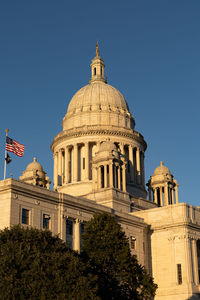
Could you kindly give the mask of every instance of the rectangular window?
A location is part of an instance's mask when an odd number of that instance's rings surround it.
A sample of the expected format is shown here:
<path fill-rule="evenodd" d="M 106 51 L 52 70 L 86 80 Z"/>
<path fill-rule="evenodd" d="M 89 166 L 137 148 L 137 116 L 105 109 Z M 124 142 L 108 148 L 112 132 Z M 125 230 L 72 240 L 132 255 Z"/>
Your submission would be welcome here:
<path fill-rule="evenodd" d="M 83 169 L 85 169 L 85 158 L 83 158 Z"/>
<path fill-rule="evenodd" d="M 81 237 L 84 232 L 84 229 L 86 224 L 85 223 L 81 223 L 80 226 L 80 251 L 82 248 L 82 238 Z"/>
<path fill-rule="evenodd" d="M 22 224 L 26 224 L 29 225 L 30 220 L 29 213 L 30 213 L 28 209 L 22 208 Z"/>
<path fill-rule="evenodd" d="M 43 229 L 50 229 L 50 215 L 46 214 L 43 214 Z"/>
<path fill-rule="evenodd" d="M 73 247 L 73 220 L 67 219 L 66 222 L 66 242 L 70 249 L 74 248 Z"/>
<path fill-rule="evenodd" d="M 131 249 L 136 249 L 136 238 L 132 236 L 130 236 L 130 245 Z"/>
<path fill-rule="evenodd" d="M 182 273 L 181 264 L 177 264 L 177 276 L 178 284 L 181 285 L 182 283 Z"/>

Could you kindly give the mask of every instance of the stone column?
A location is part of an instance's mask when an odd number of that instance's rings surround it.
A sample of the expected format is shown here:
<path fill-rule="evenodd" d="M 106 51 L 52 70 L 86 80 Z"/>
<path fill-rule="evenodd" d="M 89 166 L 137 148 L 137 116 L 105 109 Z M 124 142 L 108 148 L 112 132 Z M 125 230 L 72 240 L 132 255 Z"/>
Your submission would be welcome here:
<path fill-rule="evenodd" d="M 187 267 L 186 269 L 187 275 L 187 284 L 191 284 L 189 283 L 193 282 L 192 264 L 191 245 L 191 241 L 189 236 L 187 236 L 187 238 L 186 236 L 184 240 L 185 252 L 185 263 Z"/>
<path fill-rule="evenodd" d="M 65 183 L 68 184 L 69 180 L 69 150 L 68 145 L 65 149 Z"/>
<path fill-rule="evenodd" d="M 144 161 L 144 152 L 141 152 L 141 177 L 142 185 L 145 186 L 145 176 Z"/>
<path fill-rule="evenodd" d="M 133 149 L 132 145 L 129 145 L 129 154 L 130 168 L 130 181 L 133 182 L 134 180 L 134 169 L 133 154 Z"/>
<path fill-rule="evenodd" d="M 199 280 L 198 267 L 197 252 L 197 241 L 194 239 L 192 239 L 192 250 L 193 256 L 194 276 L 194 281 L 196 285 L 199 285 Z"/>
<path fill-rule="evenodd" d="M 61 185 L 62 181 L 62 178 L 61 180 L 62 176 L 62 153 L 61 149 L 59 149 L 58 154 L 58 185 Z"/>
<path fill-rule="evenodd" d="M 97 149 L 97 153 L 99 151 L 100 147 L 101 141 L 97 141 L 96 143 Z"/>
<path fill-rule="evenodd" d="M 141 173 L 140 158 L 140 150 L 141 149 L 137 148 L 136 153 L 136 158 L 137 172 L 137 183 L 140 184 L 141 184 Z"/>
<path fill-rule="evenodd" d="M 85 175 L 86 173 L 85 177 L 88 181 L 89 179 L 89 142 L 86 142 L 85 145 Z"/>
<path fill-rule="evenodd" d="M 54 155 L 54 191 L 57 186 L 58 184 L 58 152 L 55 152 Z"/>
<path fill-rule="evenodd" d="M 74 176 L 73 181 L 76 181 L 74 182 L 78 181 L 78 144 L 75 144 L 74 147 L 73 164 L 73 168 Z"/>
<path fill-rule="evenodd" d="M 158 188 L 160 189 L 160 206 L 163 206 L 163 198 L 162 187 Z"/>
<path fill-rule="evenodd" d="M 124 149 L 124 145 L 125 144 L 121 143 L 119 145 L 122 155 L 125 155 Z"/>
<path fill-rule="evenodd" d="M 175 190 L 175 201 L 177 205 L 178 203 L 178 187 L 176 183 Z"/>
<path fill-rule="evenodd" d="M 97 184 L 99 190 L 101 187 L 101 167 L 98 167 L 97 170 Z"/>
<path fill-rule="evenodd" d="M 174 189 L 172 187 L 171 191 L 172 199 L 172 204 L 174 204 Z"/>
<path fill-rule="evenodd" d="M 126 191 L 126 168 L 124 163 L 123 162 L 122 169 L 122 188 L 125 193 Z"/>
<path fill-rule="evenodd" d="M 137 161 L 136 157 L 136 154 L 137 148 L 134 147 L 133 150 L 133 157 L 134 171 L 134 183 L 137 183 L 137 166 L 136 159 Z"/>
<path fill-rule="evenodd" d="M 62 148 L 61 153 L 61 180 L 62 186 L 64 184 L 64 180 L 65 168 L 65 160 L 64 153 L 65 153 Z"/>
<path fill-rule="evenodd" d="M 64 240 L 65 238 L 65 234 L 64 225 L 65 221 L 64 216 L 64 212 L 63 201 L 64 203 L 63 197 L 63 193 L 58 193 L 58 234 L 60 238 L 60 239 Z"/>
<path fill-rule="evenodd" d="M 58 175 L 62 176 L 61 175 L 61 158 L 62 152 L 61 154 L 61 149 L 59 149 L 58 154 Z"/>
<path fill-rule="evenodd" d="M 111 161 L 109 164 L 109 179 L 110 187 L 113 187 L 113 165 Z"/>
<path fill-rule="evenodd" d="M 157 188 L 155 188 L 153 192 L 154 192 L 154 201 L 157 205 L 158 204 L 157 193 Z"/>
<path fill-rule="evenodd" d="M 104 165 L 104 187 L 107 188 L 108 187 L 108 183 L 107 172 L 107 165 Z"/>
<path fill-rule="evenodd" d="M 168 194 L 168 183 L 165 183 L 164 190 L 164 205 L 167 206 L 168 204 L 169 199 Z"/>
<path fill-rule="evenodd" d="M 113 169 L 112 167 L 113 171 L 113 187 L 116 188 L 116 175 L 115 168 L 116 168 L 113 162 Z"/>
<path fill-rule="evenodd" d="M 76 252 L 77 250 L 79 254 L 80 252 L 80 221 L 81 220 L 77 219 L 75 221 L 74 228 L 75 226 L 74 231 L 74 237 L 73 235 L 74 241 L 74 249 Z"/>

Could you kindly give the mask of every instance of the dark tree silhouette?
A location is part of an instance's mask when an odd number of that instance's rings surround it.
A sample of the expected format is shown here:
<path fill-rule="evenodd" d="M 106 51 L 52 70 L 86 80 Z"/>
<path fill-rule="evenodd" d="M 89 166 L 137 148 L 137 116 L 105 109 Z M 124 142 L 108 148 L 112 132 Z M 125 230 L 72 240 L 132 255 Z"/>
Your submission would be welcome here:
<path fill-rule="evenodd" d="M 68 299 L 97 299 L 93 282 L 95 278 L 90 276 L 89 272 L 86 277 L 84 266 L 79 258 L 78 254 L 69 249 L 66 244 L 57 237 L 53 237 L 49 231 L 42 231 L 35 229 L 25 229 L 19 226 L 15 226 L 10 229 L 6 229 L 0 232 L 0 300 L 17 299 L 29 299 L 33 300 L 44 299 L 53 300 L 57 299 L 61 300 Z"/>
<path fill-rule="evenodd" d="M 93 218 L 87 224 L 84 232 L 82 236 L 83 243 L 82 246 L 82 256 L 85 263 L 93 274 L 97 277 L 97 283 L 98 287 L 97 294 L 101 299 L 143 299 L 149 299 L 155 295 L 157 286 L 151 277 L 142 266 L 138 264 L 136 257 L 131 255 L 129 244 L 124 232 L 114 217 L 108 214 L 95 214 Z"/>

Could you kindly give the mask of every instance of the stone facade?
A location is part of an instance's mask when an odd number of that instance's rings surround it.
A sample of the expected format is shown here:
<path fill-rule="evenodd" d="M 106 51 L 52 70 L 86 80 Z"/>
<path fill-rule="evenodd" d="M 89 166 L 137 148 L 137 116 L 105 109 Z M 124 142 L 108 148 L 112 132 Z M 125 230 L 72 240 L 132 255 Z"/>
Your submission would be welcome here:
<path fill-rule="evenodd" d="M 51 146 L 54 162 L 53 190 L 49 189 L 51 181 L 35 158 L 26 168 L 19 180 L 9 179 L 0 182 L 0 229 L 21 223 L 24 227 L 31 226 L 41 229 L 48 229 L 65 241 L 74 250 L 81 251 L 81 236 L 85 225 L 95 212 L 106 212 L 115 215 L 129 239 L 132 253 L 136 255 L 140 263 L 145 266 L 158 285 L 156 300 L 169 300 L 173 299 L 182 300 L 188 299 L 200 290 L 199 280 L 200 270 L 200 209 L 183 203 L 178 203 L 178 184 L 168 168 L 161 163 L 156 169 L 147 184 L 148 190 L 148 199 L 145 184 L 145 176 L 144 155 L 147 145 L 142 135 L 135 130 L 135 121 L 129 110 L 126 100 L 120 92 L 108 84 L 104 72 L 105 65 L 99 54 L 99 50 L 97 45 L 96 56 L 91 63 L 91 78 L 89 84 L 82 88 L 73 96 L 63 121 L 63 130 L 55 137 Z"/>

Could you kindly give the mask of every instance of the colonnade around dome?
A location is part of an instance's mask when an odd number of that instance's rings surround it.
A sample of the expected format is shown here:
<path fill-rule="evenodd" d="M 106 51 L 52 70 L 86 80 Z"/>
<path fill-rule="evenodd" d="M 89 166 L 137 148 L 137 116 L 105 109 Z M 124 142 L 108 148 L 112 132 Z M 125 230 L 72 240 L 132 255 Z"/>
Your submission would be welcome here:
<path fill-rule="evenodd" d="M 140 148 L 133 145 L 116 142 L 114 142 L 123 161 L 115 163 L 111 160 L 106 159 L 98 164 L 98 166 L 94 163 L 96 154 L 99 152 L 100 146 L 104 141 L 91 142 L 87 141 L 88 142 L 81 142 L 67 145 L 58 149 L 58 150 L 54 152 L 54 189 L 61 191 L 62 187 L 67 191 L 70 192 L 70 189 L 67 190 L 68 187 L 77 183 L 88 183 L 88 193 L 98 189 L 113 187 L 126 192 L 127 192 L 128 186 L 140 186 L 144 191 L 145 187 L 144 158 L 144 153 Z M 81 189 L 76 191 L 72 190 L 78 195 L 84 195 L 84 191 Z"/>

